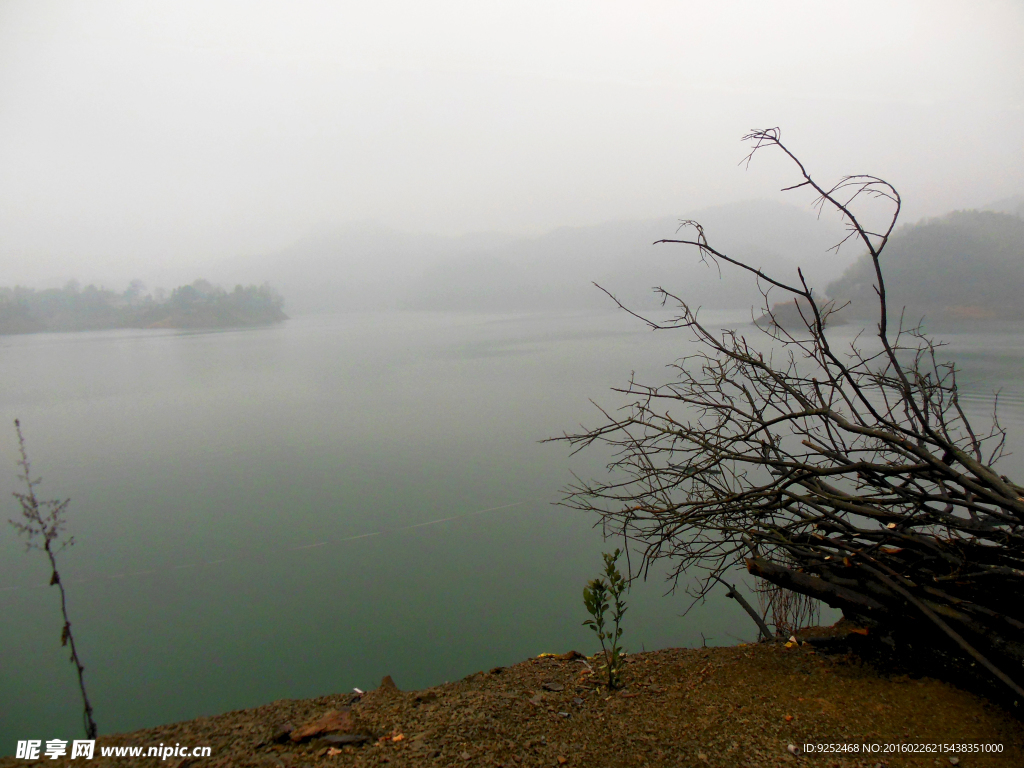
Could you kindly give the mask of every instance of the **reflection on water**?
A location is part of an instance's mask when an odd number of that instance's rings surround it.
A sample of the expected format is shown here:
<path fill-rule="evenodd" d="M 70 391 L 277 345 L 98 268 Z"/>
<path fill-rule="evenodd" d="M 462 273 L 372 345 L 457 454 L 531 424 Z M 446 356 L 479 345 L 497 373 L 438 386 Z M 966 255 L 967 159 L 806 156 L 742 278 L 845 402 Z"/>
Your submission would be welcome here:
<path fill-rule="evenodd" d="M 607 457 L 591 451 L 569 459 L 566 446 L 537 441 L 600 419 L 588 398 L 612 407 L 618 401 L 608 392 L 636 370 L 638 380 L 665 382 L 668 363 L 694 351 L 679 332 L 651 332 L 623 313 L 506 316 L 412 313 L 302 318 L 274 328 L 213 333 L 121 331 L 0 338 L 5 384 L 0 400 L 0 425 L 21 417 L 45 496 L 69 496 L 75 547 L 61 557 L 72 615 L 101 732 L 125 730 L 293 697 L 372 687 L 386 673 L 405 687 L 422 687 L 544 651 L 593 650 L 580 597 L 585 581 L 597 574 L 604 544 L 588 518 L 552 505 L 571 474 L 598 475 Z M 59 646 L 58 616 L 42 559 L 26 555 L 11 529 L 0 535 L 0 649 L 0 754 L 12 751 L 15 738 L 74 738 L 80 729 L 73 674 Z M 985 417 L 997 389 L 1012 450 L 1024 428 L 1024 344 L 1019 334 L 1004 331 L 948 336 L 947 352 L 961 365 L 962 399 L 973 416 Z M 634 587 L 624 641 L 630 650 L 700 643 L 702 633 L 717 645 L 755 636 L 752 625 L 731 600 L 713 599 L 681 620 L 686 596 L 662 597 L 666 586 L 657 580 Z M 16 448 L 13 429 L 0 428 L 0 498 L 10 499 L 1 518 L 13 516 Z M 1008 474 L 1021 474 L 1020 451 L 1003 465 Z"/>

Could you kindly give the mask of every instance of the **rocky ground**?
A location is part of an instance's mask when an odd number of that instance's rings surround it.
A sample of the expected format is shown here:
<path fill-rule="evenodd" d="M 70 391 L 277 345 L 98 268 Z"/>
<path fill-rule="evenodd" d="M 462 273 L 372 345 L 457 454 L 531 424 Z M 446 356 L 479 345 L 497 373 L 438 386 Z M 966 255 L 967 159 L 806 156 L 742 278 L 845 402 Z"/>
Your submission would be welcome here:
<path fill-rule="evenodd" d="M 248 766 L 287 768 L 294 766 L 544 766 L 869 766 L 1024 766 L 1024 723 L 981 698 L 932 679 L 882 674 L 850 653 L 825 654 L 810 645 L 771 644 L 699 649 L 668 649 L 632 655 L 625 660 L 625 690 L 612 693 L 597 683 L 596 661 L 574 653 L 530 659 L 512 667 L 481 671 L 460 681 L 421 691 L 399 691 L 387 677 L 379 688 L 361 695 L 347 693 L 310 700 L 287 700 L 252 709 L 125 734 L 100 737 L 93 761 L 40 759 L 37 765 Z M 884 745 L 1001 743 L 1002 755 L 862 753 L 863 743 Z M 204 759 L 100 757 L 100 746 L 153 746 L 162 745 L 211 746 L 211 757 Z M 802 751 L 806 743 L 856 746 L 859 751 L 809 755 Z M 0 768 L 29 765 L 31 761 L 0 758 Z"/>

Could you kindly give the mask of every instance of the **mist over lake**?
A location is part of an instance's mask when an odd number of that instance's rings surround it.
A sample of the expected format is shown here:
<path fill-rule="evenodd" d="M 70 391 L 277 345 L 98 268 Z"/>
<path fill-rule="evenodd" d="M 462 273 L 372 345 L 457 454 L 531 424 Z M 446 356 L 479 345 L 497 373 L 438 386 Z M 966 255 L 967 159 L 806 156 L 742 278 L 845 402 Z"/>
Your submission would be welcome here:
<path fill-rule="evenodd" d="M 71 497 L 70 530 L 77 542 L 59 561 L 98 723 L 105 734 L 290 698 L 375 686 L 388 673 L 404 688 L 425 687 L 543 652 L 594 649 L 581 599 L 582 586 L 598 572 L 604 543 L 592 519 L 554 505 L 571 474 L 599 475 L 606 457 L 589 451 L 570 459 L 566 445 L 537 442 L 598 418 L 587 397 L 609 407 L 617 402 L 608 388 L 624 383 L 632 369 L 648 381 L 667 381 L 666 364 L 689 351 L 683 333 L 647 331 L 638 321 L 618 312 L 492 314 L 410 312 L 301 317 L 275 327 L 218 332 L 120 331 L 15 336 L 0 338 L 0 359 L 7 376 L 0 413 L 5 425 L 20 417 L 43 498 Z M 0 607 L 9 619 L 0 624 L 0 741 L 78 733 L 81 717 L 71 668 L 59 643 L 59 613 L 43 561 L 11 534 L 0 539 Z M 753 623 L 724 594 L 680 618 L 689 601 L 684 594 L 664 598 L 665 582 L 654 576 L 631 591 L 624 639 L 628 651 L 703 643 L 730 644 L 755 637 Z M 978 418 L 989 411 L 997 388 L 1012 444 L 1019 448 L 1024 421 L 1024 340 L 1013 324 L 949 336 L 949 354 L 963 366 L 963 398 Z M 0 495 L 16 490 L 13 427 L 0 430 L 0 444 L 11 465 L 0 476 Z M 1019 452 L 1002 466 L 1012 476 L 1023 466 Z"/>
<path fill-rule="evenodd" d="M 596 651 L 581 593 L 614 547 L 590 517 L 557 504 L 575 477 L 608 479 L 605 445 L 572 454 L 568 443 L 543 440 L 597 426 L 626 401 L 611 388 L 672 381 L 671 364 L 697 350 L 684 331 L 652 331 L 613 304 L 667 319 L 656 285 L 695 305 L 707 325 L 756 335 L 765 310 L 792 325 L 801 308 L 762 278 L 803 286 L 837 312 L 827 334 L 840 350 L 877 317 L 872 238 L 884 242 L 891 329 L 903 305 L 949 344 L 941 351 L 961 366 L 959 400 L 984 428 L 997 395 L 1011 453 L 998 467 L 1019 482 L 1024 475 L 1024 45 L 1024 7 L 1018 2 L 785 3 L 765 13 L 747 3 L 467 3 L 196 2 L 3 0 L 0 24 L 0 522 L 19 515 L 18 442 L 13 423 L 19 418 L 41 499 L 69 499 L 67 532 L 76 542 L 57 561 L 100 735 L 296 698 L 374 687 L 388 674 L 404 689 L 422 688 L 545 652 Z M 74 739 L 82 734 L 81 694 L 61 638 L 60 600 L 45 559 L 4 523 L 0 558 L 0 756 L 25 739 Z M 669 596 L 665 562 L 632 586 L 622 640 L 627 651 L 754 640 L 754 622 L 722 592 L 691 608 L 685 582 Z M 837 203 L 815 207 L 826 188 L 849 202 L 850 179 L 892 184 L 856 200 L 861 240 Z M 759 273 L 759 278 L 689 247 L 654 241 L 702 238 Z M 785 137 L 785 152 L 749 154 L 768 136 Z"/>

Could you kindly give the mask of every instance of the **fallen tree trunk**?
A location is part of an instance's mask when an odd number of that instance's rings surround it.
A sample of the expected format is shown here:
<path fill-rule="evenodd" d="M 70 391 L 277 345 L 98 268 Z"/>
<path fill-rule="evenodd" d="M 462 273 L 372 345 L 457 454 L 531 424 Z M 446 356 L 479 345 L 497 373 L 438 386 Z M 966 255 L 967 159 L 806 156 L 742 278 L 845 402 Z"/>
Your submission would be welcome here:
<path fill-rule="evenodd" d="M 879 638 L 886 640 L 901 663 L 924 671 L 938 661 L 960 683 L 1018 707 L 1024 702 L 1024 676 L 1017 671 L 1024 668 L 1024 624 L 1018 619 L 929 586 L 923 586 L 898 575 L 890 576 L 867 564 L 846 558 L 840 570 L 820 564 L 812 574 L 801 568 L 790 568 L 755 556 L 746 561 L 747 571 L 780 587 L 812 596 L 843 612 L 846 619 L 874 628 Z M 950 659 L 966 657 L 972 660 L 969 667 Z M 961 592 L 968 585 L 960 582 Z"/>

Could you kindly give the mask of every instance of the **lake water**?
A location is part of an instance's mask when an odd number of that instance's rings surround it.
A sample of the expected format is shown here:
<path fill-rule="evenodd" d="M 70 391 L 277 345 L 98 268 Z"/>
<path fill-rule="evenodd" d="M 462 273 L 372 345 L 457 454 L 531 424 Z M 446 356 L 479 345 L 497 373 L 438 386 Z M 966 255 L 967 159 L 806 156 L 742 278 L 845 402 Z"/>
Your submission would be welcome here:
<path fill-rule="evenodd" d="M 401 313 L 298 318 L 273 328 L 225 332 L 121 331 L 0 337 L 0 506 L 3 519 L 17 516 L 14 419 L 20 417 L 43 498 L 71 497 L 68 519 L 77 544 L 59 560 L 100 732 L 124 731 L 291 698 L 373 687 L 388 673 L 404 688 L 422 688 L 544 652 L 596 650 L 581 601 L 582 587 L 599 572 L 604 543 L 590 518 L 554 505 L 571 474 L 598 475 L 606 457 L 596 451 L 569 458 L 567 446 L 537 441 L 600 419 L 589 399 L 614 404 L 608 390 L 635 370 L 642 381 L 665 382 L 665 364 L 693 350 L 681 333 L 652 333 L 622 313 L 504 315 Z M 0 541 L 0 754 L 13 754 L 15 739 L 79 738 L 83 728 L 74 672 L 61 646 L 58 594 L 47 586 L 46 561 L 3 525 Z M 690 599 L 656 579 L 632 588 L 623 639 L 628 650 L 754 639 L 754 625 L 722 594 L 680 618 Z M 1002 418 L 1018 448 L 1024 427 L 1024 336 L 1012 328 L 948 336 L 950 356 L 963 366 L 964 399 L 976 415 L 990 411 L 993 391 L 1001 388 Z M 1004 472 L 1021 476 L 1021 455 L 1006 460 Z"/>

